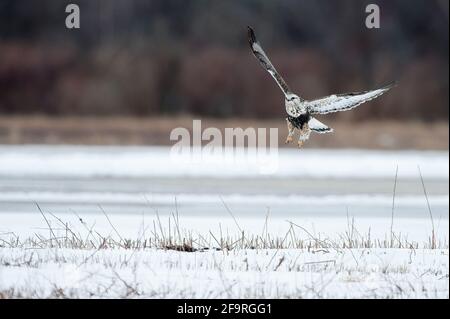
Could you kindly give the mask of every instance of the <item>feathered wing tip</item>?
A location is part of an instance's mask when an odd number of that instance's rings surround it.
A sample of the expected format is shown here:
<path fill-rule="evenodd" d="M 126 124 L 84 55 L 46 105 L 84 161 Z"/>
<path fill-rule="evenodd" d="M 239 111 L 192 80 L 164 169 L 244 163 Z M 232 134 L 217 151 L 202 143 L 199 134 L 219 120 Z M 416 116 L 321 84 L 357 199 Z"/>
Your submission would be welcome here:
<path fill-rule="evenodd" d="M 398 81 L 395 80 L 379 88 L 381 90 L 387 91 L 388 90 L 398 85 Z"/>
<path fill-rule="evenodd" d="M 392 81 L 385 85 L 372 90 L 363 91 L 346 93 L 340 94 L 335 94 L 333 95 L 340 96 L 351 96 L 362 95 L 368 93 L 379 91 L 383 92 L 383 93 L 398 85 L 398 82 L 396 81 Z"/>
<path fill-rule="evenodd" d="M 248 32 L 248 40 L 251 47 L 252 47 L 253 43 L 257 42 L 256 39 L 256 37 L 253 29 L 249 26 L 247 26 Z"/>

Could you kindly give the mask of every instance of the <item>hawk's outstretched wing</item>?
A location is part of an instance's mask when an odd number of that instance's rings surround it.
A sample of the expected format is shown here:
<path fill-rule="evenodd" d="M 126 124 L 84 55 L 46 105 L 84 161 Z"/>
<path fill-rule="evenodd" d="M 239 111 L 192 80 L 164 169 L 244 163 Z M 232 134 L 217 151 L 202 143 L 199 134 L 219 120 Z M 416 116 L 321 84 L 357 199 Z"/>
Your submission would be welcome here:
<path fill-rule="evenodd" d="M 311 114 L 324 114 L 333 112 L 344 111 L 352 109 L 358 106 L 363 103 L 371 100 L 381 95 L 387 91 L 396 84 L 392 83 L 382 88 L 364 92 L 349 93 L 345 94 L 333 95 L 315 100 L 309 101 L 307 103 L 307 108 Z"/>
<path fill-rule="evenodd" d="M 252 51 L 255 56 L 259 61 L 263 68 L 267 70 L 275 80 L 285 95 L 291 93 L 289 88 L 281 76 L 277 71 L 256 39 L 255 34 L 252 28 L 248 26 L 248 40 Z"/>

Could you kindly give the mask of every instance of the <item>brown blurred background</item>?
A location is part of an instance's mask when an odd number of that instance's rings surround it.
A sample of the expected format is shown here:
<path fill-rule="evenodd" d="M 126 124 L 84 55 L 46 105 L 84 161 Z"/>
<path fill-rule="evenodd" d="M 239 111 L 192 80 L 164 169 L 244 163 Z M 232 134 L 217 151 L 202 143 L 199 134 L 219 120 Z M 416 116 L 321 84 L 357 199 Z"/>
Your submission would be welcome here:
<path fill-rule="evenodd" d="M 278 87 L 250 53 L 246 37 L 246 25 L 253 26 L 261 43 L 294 92 L 307 99 L 330 94 L 371 89 L 397 79 L 399 84 L 391 92 L 353 111 L 321 117 L 323 121 L 336 129 L 334 136 L 313 136 L 310 145 L 332 147 L 448 149 L 449 75 L 449 2 L 445 0 L 427 0 L 359 1 L 352 0 L 286 1 L 264 1 L 252 0 L 230 1 L 97 0 L 71 1 L 81 7 L 81 29 L 75 30 L 65 29 L 66 1 L 50 1 L 0 0 L 0 143 L 149 144 L 169 144 L 169 131 L 180 125 L 191 127 L 193 118 L 205 119 L 204 126 L 231 127 L 281 127 L 280 136 L 285 134 L 283 97 Z M 370 3 L 377 3 L 381 9 L 381 29 L 365 28 L 365 7 Z"/>

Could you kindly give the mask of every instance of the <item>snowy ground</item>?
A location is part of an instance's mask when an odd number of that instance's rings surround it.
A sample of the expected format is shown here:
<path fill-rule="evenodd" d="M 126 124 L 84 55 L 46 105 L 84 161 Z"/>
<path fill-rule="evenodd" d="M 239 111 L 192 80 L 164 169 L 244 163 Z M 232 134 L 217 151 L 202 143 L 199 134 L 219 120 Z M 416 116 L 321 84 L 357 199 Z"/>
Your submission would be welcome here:
<path fill-rule="evenodd" d="M 209 298 L 224 297 L 385 298 L 449 298 L 449 219 L 448 152 L 384 151 L 283 149 L 276 155 L 277 171 L 262 173 L 258 163 L 217 161 L 192 162 L 190 157 L 171 157 L 169 147 L 0 146 L 0 297 L 140 297 Z M 394 177 L 398 166 L 398 175 L 395 198 L 393 194 Z M 418 166 L 422 174 L 427 197 L 420 178 Z"/>
<path fill-rule="evenodd" d="M 11 229 L 0 234 L 0 297 L 9 298 L 449 298 L 449 262 L 448 229 L 439 228 L 433 244 L 430 228 L 420 219 L 415 222 L 407 220 L 408 224 L 395 225 L 392 237 L 386 230 L 391 225 L 382 219 L 365 220 L 367 228 L 361 227 L 361 223 L 352 219 L 323 219 L 315 222 L 328 228 L 318 230 L 303 223 L 299 224 L 272 220 L 258 221 L 254 218 L 227 221 L 201 218 L 187 220 L 192 224 L 181 222 L 175 214 L 170 218 L 145 219 L 123 215 L 60 216 L 43 211 L 43 214 L 7 216 Z M 406 234 L 397 232 L 397 228 L 410 230 Z M 11 226 L 14 219 L 16 227 Z"/>
<path fill-rule="evenodd" d="M 181 252 L 151 249 L 137 251 L 120 249 L 108 250 L 34 249 L 0 248 L 0 297 L 57 298 L 219 298 L 449 298 L 449 249 L 372 249 L 306 250 L 296 249 L 272 250 L 263 249 L 247 250 L 191 252 Z"/>

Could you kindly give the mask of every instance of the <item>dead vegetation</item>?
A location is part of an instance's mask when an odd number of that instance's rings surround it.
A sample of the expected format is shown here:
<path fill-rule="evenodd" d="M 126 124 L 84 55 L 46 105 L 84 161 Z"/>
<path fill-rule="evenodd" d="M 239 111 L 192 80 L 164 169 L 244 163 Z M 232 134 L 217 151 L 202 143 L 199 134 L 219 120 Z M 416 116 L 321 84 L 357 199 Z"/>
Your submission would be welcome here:
<path fill-rule="evenodd" d="M 209 127 L 216 127 L 223 132 L 226 127 L 257 128 L 278 128 L 279 147 L 286 147 L 284 143 L 286 125 L 281 114 L 270 120 L 234 118 L 224 119 L 185 116 L 140 118 L 134 117 L 90 117 L 86 118 L 80 117 L 15 116 L 0 117 L 0 144 L 75 144 L 98 145 L 173 145 L 174 141 L 169 140 L 171 130 L 177 127 L 182 127 L 192 130 L 192 120 L 196 118 L 202 118 L 202 129 Z M 326 122 L 336 130 L 332 136 L 315 135 L 309 142 L 309 147 L 340 148 L 397 149 L 434 149 L 447 150 L 449 145 L 448 122 L 443 121 L 431 123 L 392 121 L 376 121 L 350 122 L 343 120 L 337 120 L 331 115 Z"/>
<path fill-rule="evenodd" d="M 237 231 L 233 234 L 224 234 L 219 224 L 219 233 L 211 231 L 207 234 L 201 234 L 182 228 L 175 213 L 168 217 L 165 221 L 157 214 L 155 219 L 149 224 L 141 224 L 138 234 L 135 238 L 125 238 L 112 223 L 105 211 L 104 214 L 111 227 L 111 232 L 107 234 L 101 233 L 95 229 L 95 222 L 89 223 L 75 213 L 79 224 L 75 225 L 50 212 L 43 212 L 40 207 L 36 202 L 37 208 L 41 214 L 48 228 L 43 232 L 36 232 L 33 237 L 21 238 L 13 232 L 9 232 L 0 234 L 0 247 L 11 248 L 60 248 L 97 250 L 112 249 L 124 249 L 139 250 L 152 248 L 185 252 L 195 252 L 211 250 L 219 250 L 226 251 L 248 249 L 304 249 L 308 251 L 324 251 L 363 248 L 438 249 L 436 248 L 448 249 L 448 242 L 447 238 L 437 239 L 433 228 L 429 238 L 421 242 L 410 240 L 404 235 L 391 230 L 387 232 L 384 238 L 373 238 L 370 228 L 365 233 L 356 228 L 354 218 L 347 217 L 348 226 L 346 231 L 333 237 L 327 237 L 320 233 L 312 232 L 306 228 L 291 221 L 285 220 L 289 227 L 286 233 L 282 236 L 272 234 L 268 231 L 270 220 L 266 217 L 260 233 L 243 229 L 235 218 Z"/>

